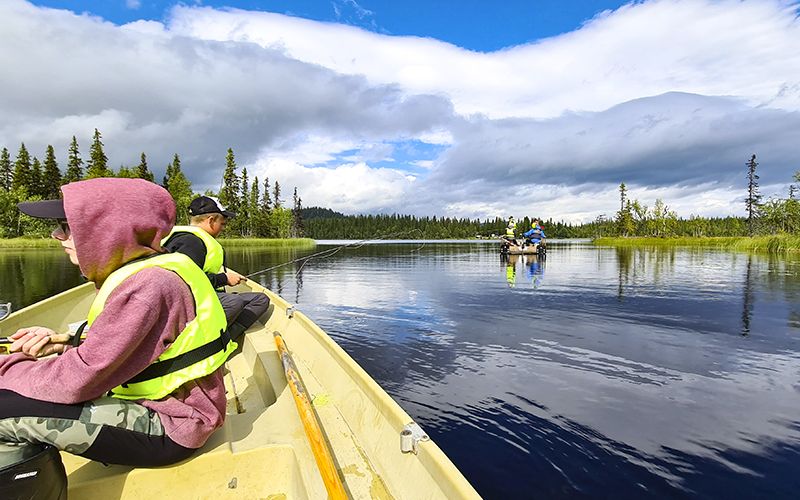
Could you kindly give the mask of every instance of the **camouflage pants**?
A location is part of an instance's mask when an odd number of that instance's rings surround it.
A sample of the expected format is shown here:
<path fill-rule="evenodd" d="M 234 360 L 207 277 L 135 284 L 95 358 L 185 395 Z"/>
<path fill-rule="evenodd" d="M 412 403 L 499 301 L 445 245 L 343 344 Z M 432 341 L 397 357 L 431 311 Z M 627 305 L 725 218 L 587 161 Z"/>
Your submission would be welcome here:
<path fill-rule="evenodd" d="M 0 443 L 48 443 L 63 451 L 108 463 L 146 466 L 167 464 L 185 458 L 193 451 L 176 445 L 165 435 L 163 426 L 157 413 L 137 403 L 110 397 L 102 397 L 82 404 L 68 405 L 30 400 L 9 391 L 0 391 Z"/>

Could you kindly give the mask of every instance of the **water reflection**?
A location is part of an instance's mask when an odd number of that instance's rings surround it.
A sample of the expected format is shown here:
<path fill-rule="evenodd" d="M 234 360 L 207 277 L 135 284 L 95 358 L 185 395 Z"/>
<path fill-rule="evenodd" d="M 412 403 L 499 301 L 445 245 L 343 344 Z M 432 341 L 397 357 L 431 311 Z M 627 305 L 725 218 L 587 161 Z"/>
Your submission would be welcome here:
<path fill-rule="evenodd" d="M 800 492 L 800 352 L 797 341 L 800 324 L 800 257 L 729 253 L 703 249 L 599 249 L 586 242 L 552 242 L 545 262 L 528 255 L 501 259 L 493 242 L 389 243 L 346 249 L 329 258 L 287 265 L 252 277 L 282 295 L 319 324 L 381 384 L 442 447 L 486 499 L 527 498 L 796 498 Z M 232 248 L 228 253 L 230 266 L 248 274 L 289 262 L 310 252 Z M 5 274 L 0 298 L 21 300 L 6 292 Z"/>

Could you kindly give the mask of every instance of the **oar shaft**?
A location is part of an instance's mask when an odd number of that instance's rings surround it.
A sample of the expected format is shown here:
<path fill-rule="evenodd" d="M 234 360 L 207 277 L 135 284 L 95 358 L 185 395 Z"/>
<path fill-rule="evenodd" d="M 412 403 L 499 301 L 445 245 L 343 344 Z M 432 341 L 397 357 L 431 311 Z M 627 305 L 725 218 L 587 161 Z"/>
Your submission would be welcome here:
<path fill-rule="evenodd" d="M 348 500 L 347 494 L 334 466 L 331 454 L 323 438 L 322 433 L 308 398 L 305 387 L 280 333 L 274 332 L 275 340 L 291 391 L 311 446 L 312 450 L 330 499 L 335 500 Z"/>

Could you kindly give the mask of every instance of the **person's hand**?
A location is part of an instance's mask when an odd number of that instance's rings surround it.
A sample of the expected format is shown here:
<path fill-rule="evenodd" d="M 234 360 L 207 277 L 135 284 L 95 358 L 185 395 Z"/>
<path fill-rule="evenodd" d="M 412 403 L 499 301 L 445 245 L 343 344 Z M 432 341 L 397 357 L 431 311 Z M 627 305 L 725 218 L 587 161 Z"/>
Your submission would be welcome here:
<path fill-rule="evenodd" d="M 233 286 L 237 285 L 242 281 L 246 281 L 247 279 L 246 277 L 237 273 L 233 271 L 227 271 L 226 273 L 229 286 Z"/>
<path fill-rule="evenodd" d="M 65 343 L 51 342 L 51 335 L 58 335 L 54 331 L 48 328 L 40 327 L 22 328 L 7 338 L 13 341 L 9 349 L 9 353 L 22 352 L 33 357 L 41 357 L 64 352 L 67 347 Z"/>

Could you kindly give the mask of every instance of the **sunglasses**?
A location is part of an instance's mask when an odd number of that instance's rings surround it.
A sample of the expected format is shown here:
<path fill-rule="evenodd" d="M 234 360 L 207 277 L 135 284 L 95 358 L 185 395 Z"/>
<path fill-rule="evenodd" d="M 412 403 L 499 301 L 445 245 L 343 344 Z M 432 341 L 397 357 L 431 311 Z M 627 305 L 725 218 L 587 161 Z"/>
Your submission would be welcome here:
<path fill-rule="evenodd" d="M 59 226 L 51 233 L 51 237 L 58 240 L 63 241 L 67 240 L 70 237 L 71 233 L 69 226 L 66 220 L 59 220 Z"/>

